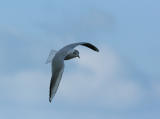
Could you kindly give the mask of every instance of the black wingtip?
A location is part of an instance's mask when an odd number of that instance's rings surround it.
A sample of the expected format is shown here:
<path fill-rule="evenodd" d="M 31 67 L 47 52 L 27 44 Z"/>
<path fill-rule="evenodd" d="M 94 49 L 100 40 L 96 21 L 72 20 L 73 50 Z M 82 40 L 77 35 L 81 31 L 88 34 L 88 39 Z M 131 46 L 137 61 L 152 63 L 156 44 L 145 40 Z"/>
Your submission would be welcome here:
<path fill-rule="evenodd" d="M 89 43 L 82 43 L 84 44 L 80 44 L 82 45 L 92 49 L 93 50 L 99 52 L 99 49 L 95 46 Z"/>
<path fill-rule="evenodd" d="M 99 52 L 99 49 L 97 47 L 96 51 Z"/>
<path fill-rule="evenodd" d="M 49 98 L 49 102 L 51 103 L 52 102 L 52 98 L 50 96 Z"/>

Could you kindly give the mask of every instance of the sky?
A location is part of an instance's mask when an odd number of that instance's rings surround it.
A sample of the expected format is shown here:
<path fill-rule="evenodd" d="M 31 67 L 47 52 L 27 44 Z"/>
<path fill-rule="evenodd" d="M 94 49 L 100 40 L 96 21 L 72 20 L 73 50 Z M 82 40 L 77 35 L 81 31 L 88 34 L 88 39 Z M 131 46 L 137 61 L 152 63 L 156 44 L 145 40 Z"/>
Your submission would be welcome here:
<path fill-rule="evenodd" d="M 25 1 L 17 0 L 12 1 L 10 0 L 1 1 L 0 2 L 0 95 L 0 118 L 5 119 L 47 119 L 51 118 L 60 119 L 133 119 L 160 119 L 160 76 L 159 72 L 160 62 L 160 56 L 159 52 L 160 36 L 160 13 L 159 0 L 136 0 L 132 1 L 124 0 L 119 1 L 117 0 L 58 0 L 29 0 Z M 82 46 L 77 47 L 80 53 L 80 59 L 73 59 L 69 61 L 65 61 L 65 68 L 61 83 L 52 103 L 49 103 L 49 86 L 51 75 L 51 68 L 50 64 L 44 64 L 48 56 L 51 49 L 58 50 L 66 45 L 75 42 L 90 42 L 99 48 L 100 52 L 98 53 Z"/>

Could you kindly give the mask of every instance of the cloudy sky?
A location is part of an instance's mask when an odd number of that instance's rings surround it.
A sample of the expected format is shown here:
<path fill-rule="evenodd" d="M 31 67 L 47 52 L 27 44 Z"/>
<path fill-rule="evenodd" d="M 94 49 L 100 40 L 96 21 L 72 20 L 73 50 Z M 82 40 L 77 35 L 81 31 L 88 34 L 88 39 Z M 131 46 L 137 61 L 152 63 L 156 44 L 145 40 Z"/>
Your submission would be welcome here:
<path fill-rule="evenodd" d="M 136 0 L 132 1 L 124 0 L 51 0 L 29 0 L 25 1 L 17 0 L 1 0 L 0 3 L 0 95 L 0 119 L 45 119 L 49 118 L 62 119 L 160 119 L 160 73 L 159 75 L 160 59 L 159 48 L 160 40 L 160 9 L 158 0 Z M 65 69 L 59 89 L 51 105 L 48 100 L 49 84 L 51 75 L 50 66 L 45 64 L 45 62 L 51 49 L 59 50 L 65 45 L 75 42 L 80 42 L 82 41 L 89 42 L 94 44 L 100 49 L 99 53 L 93 51 L 84 47 L 76 47 L 80 52 L 81 59 L 75 59 L 65 62 Z"/>

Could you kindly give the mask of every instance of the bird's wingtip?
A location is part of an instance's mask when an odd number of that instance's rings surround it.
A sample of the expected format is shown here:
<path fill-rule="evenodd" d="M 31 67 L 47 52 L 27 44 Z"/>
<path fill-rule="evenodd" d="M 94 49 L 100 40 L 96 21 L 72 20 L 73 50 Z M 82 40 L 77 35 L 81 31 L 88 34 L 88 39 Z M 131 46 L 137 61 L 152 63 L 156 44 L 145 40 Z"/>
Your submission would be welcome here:
<path fill-rule="evenodd" d="M 52 98 L 50 96 L 49 100 L 50 104 L 52 102 Z"/>
<path fill-rule="evenodd" d="M 96 52 L 100 52 L 98 48 L 94 47 L 96 48 L 94 49 Z"/>

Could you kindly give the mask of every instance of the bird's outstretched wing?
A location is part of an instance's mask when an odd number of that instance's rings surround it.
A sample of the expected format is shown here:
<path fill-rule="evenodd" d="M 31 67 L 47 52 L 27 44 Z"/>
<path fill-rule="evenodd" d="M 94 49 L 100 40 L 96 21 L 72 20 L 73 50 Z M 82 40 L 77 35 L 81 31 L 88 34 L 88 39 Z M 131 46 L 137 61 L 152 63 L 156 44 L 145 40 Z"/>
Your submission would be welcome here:
<path fill-rule="evenodd" d="M 52 64 L 52 75 L 50 83 L 49 96 L 49 101 L 51 102 L 56 93 L 61 80 L 64 69 L 64 60 L 59 60 L 55 58 L 54 57 Z"/>
<path fill-rule="evenodd" d="M 90 43 L 84 42 L 78 42 L 80 43 L 76 43 L 70 44 L 61 49 L 60 52 L 64 54 L 65 55 L 66 53 L 66 56 L 68 52 L 73 49 L 79 45 L 81 45 L 89 48 L 95 51 L 99 52 L 99 49 L 95 46 Z"/>
<path fill-rule="evenodd" d="M 53 62 L 52 61 L 52 60 L 57 52 L 57 51 L 52 49 L 50 52 L 48 57 L 45 63 L 46 64 Z"/>
<path fill-rule="evenodd" d="M 89 48 L 95 51 L 99 52 L 99 49 L 95 46 L 89 43 L 84 43 L 86 42 L 78 44 Z"/>

